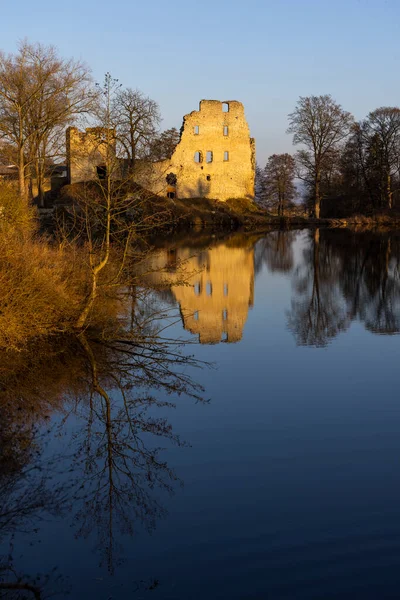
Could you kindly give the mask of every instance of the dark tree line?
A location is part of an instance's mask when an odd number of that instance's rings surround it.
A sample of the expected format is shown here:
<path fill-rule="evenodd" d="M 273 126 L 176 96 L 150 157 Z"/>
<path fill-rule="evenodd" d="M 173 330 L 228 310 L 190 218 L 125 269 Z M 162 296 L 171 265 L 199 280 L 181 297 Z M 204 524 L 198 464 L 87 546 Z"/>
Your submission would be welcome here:
<path fill-rule="evenodd" d="M 363 323 L 365 328 L 374 333 L 390 335 L 400 332 L 400 241 L 397 234 L 356 233 L 346 230 L 335 231 L 328 229 L 317 229 L 309 234 L 301 263 L 294 269 L 292 277 L 293 295 L 290 310 L 287 315 L 289 327 L 299 345 L 307 345 L 321 347 L 326 345 L 341 332 L 347 329 L 354 320 Z"/>
<path fill-rule="evenodd" d="M 358 122 L 329 95 L 300 97 L 295 109 L 289 116 L 288 133 L 293 134 L 293 143 L 299 147 L 293 158 L 290 154 L 271 155 L 264 169 L 258 167 L 256 175 L 256 190 L 259 203 L 281 216 L 296 197 L 295 180 L 302 182 L 304 205 L 309 215 L 315 217 L 340 217 L 359 213 L 365 215 L 388 212 L 400 205 L 400 109 L 396 107 L 381 107 L 369 113 L 366 118 Z"/>

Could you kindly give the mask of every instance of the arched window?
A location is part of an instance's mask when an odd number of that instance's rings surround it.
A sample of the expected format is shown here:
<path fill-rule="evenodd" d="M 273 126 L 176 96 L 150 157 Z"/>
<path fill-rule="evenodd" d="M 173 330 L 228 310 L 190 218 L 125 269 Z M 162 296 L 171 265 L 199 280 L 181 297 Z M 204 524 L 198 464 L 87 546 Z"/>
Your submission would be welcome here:
<path fill-rule="evenodd" d="M 223 102 L 222 105 L 222 112 L 229 112 L 229 103 L 225 102 Z"/>
<path fill-rule="evenodd" d="M 211 163 L 213 160 L 213 152 L 211 151 L 207 151 L 206 156 L 206 163 Z"/>
<path fill-rule="evenodd" d="M 224 159 L 225 163 L 227 161 L 229 161 L 229 153 L 230 152 L 226 151 L 224 153 Z"/>
<path fill-rule="evenodd" d="M 200 126 L 196 125 L 194 127 L 194 133 L 195 135 L 199 135 L 199 127 Z"/>
<path fill-rule="evenodd" d="M 196 151 L 194 155 L 194 162 L 197 163 L 201 163 L 203 159 L 202 154 L 200 151 Z"/>
<path fill-rule="evenodd" d="M 227 125 L 226 124 L 223 128 L 223 134 L 224 136 L 228 136 L 229 132 L 229 129 Z"/>

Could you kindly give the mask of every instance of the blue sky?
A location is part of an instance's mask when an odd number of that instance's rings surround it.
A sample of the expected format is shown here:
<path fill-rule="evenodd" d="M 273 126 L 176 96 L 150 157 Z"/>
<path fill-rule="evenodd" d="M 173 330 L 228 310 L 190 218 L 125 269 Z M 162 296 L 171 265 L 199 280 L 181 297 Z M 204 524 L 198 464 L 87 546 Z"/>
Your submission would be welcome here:
<path fill-rule="evenodd" d="M 43 0 L 2 1 L 0 49 L 9 52 L 15 51 L 18 40 L 23 38 L 57 46 L 63 56 L 85 59 L 99 82 L 107 70 L 126 87 L 138 88 L 159 102 L 163 117 L 163 128 L 181 127 L 182 115 L 198 108 L 199 99 L 239 100 L 244 103 L 252 134 L 256 139 L 258 160 L 262 165 L 273 152 L 293 152 L 291 137 L 285 133 L 288 113 L 292 111 L 299 96 L 329 93 L 358 119 L 379 106 L 400 105 L 400 0 L 394 0 L 199 0 L 150 0 L 146 2 L 134 0 L 70 0 L 66 3 Z"/>

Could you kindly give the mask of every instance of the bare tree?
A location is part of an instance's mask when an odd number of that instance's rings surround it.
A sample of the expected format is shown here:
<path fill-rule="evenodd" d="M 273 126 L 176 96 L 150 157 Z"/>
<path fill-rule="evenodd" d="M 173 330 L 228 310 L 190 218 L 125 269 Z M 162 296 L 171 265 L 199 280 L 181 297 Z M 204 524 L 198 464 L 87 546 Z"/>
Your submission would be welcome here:
<path fill-rule="evenodd" d="M 180 135 L 179 131 L 175 128 L 171 128 L 161 133 L 153 142 L 151 146 L 150 153 L 150 158 L 155 161 L 165 160 L 171 157 L 176 147 L 180 140 Z"/>
<path fill-rule="evenodd" d="M 98 144 L 103 146 L 104 163 L 102 167 L 102 177 L 97 181 L 90 181 L 79 186 L 74 197 L 78 206 L 76 215 L 82 226 L 87 243 L 90 283 L 86 299 L 75 325 L 77 329 L 83 329 L 87 324 L 88 318 L 101 286 L 103 290 L 123 283 L 129 284 L 123 276 L 126 264 L 132 254 L 131 242 L 134 237 L 160 223 L 165 223 L 169 215 L 168 210 L 163 210 L 144 213 L 143 205 L 152 197 L 151 192 L 146 192 L 135 183 L 131 173 L 124 175 L 120 160 L 116 153 L 117 136 L 113 124 L 113 109 L 114 101 L 119 92 L 120 84 L 107 72 L 103 86 L 98 86 L 103 105 L 101 109 L 103 116 L 102 126 L 97 128 Z M 109 275 L 105 275 L 105 269 L 110 262 L 111 253 L 119 258 L 114 261 Z"/>
<path fill-rule="evenodd" d="M 273 206 L 277 206 L 279 216 L 284 215 L 285 206 L 295 198 L 296 190 L 294 183 L 295 171 L 295 162 L 292 155 L 286 154 L 275 154 L 270 156 L 264 169 L 265 177 L 265 190 L 267 202 Z"/>
<path fill-rule="evenodd" d="M 370 112 L 366 120 L 359 125 L 359 132 L 361 135 L 361 143 L 366 149 L 367 157 L 366 166 L 372 170 L 375 176 L 380 205 L 391 209 L 393 205 L 393 177 L 398 174 L 400 166 L 400 109 L 396 107 L 383 107 Z"/>
<path fill-rule="evenodd" d="M 158 103 L 137 90 L 128 88 L 118 90 L 112 103 L 112 118 L 113 124 L 116 130 L 117 142 L 122 153 L 127 159 L 129 171 L 133 172 L 135 166 L 136 160 L 147 156 L 151 145 L 155 138 L 161 118 Z"/>
<path fill-rule="evenodd" d="M 294 112 L 289 115 L 289 124 L 288 133 L 293 133 L 293 143 L 306 146 L 297 153 L 297 160 L 303 172 L 303 177 L 313 182 L 313 194 L 314 214 L 317 219 L 320 215 L 321 193 L 321 181 L 326 161 L 331 154 L 347 136 L 353 123 L 353 118 L 351 114 L 343 110 L 341 106 L 335 102 L 329 94 L 320 96 L 300 97 Z"/>
<path fill-rule="evenodd" d="M 265 173 L 263 168 L 261 167 L 259 163 L 256 163 L 255 170 L 255 199 L 256 203 L 263 207 L 267 207 L 266 206 Z"/>
<path fill-rule="evenodd" d="M 42 189 L 44 166 L 48 151 L 55 132 L 70 123 L 77 115 L 89 111 L 93 97 L 90 89 L 89 69 L 81 62 L 59 58 L 55 47 L 29 43 L 25 41 L 20 44 L 17 54 L 11 55 L 0 53 L 0 138 L 14 146 L 16 150 L 19 179 L 19 187 L 20 195 L 25 198 L 27 194 L 26 180 L 29 167 L 34 166 Z"/>

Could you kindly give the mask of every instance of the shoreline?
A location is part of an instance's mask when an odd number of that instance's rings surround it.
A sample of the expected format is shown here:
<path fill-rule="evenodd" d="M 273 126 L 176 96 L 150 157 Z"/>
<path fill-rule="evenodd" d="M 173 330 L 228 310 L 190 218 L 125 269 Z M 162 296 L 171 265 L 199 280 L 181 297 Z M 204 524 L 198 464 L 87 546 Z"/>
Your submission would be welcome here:
<path fill-rule="evenodd" d="M 181 199 L 171 199 L 153 195 L 138 186 L 132 192 L 138 197 L 138 207 L 132 220 L 145 218 L 147 222 L 154 220 L 153 224 L 143 237 L 170 234 L 185 231 L 189 233 L 193 231 L 224 232 L 228 233 L 236 231 L 267 231 L 280 229 L 319 228 L 383 229 L 390 230 L 400 229 L 400 213 L 392 216 L 385 213 L 367 216 L 355 215 L 350 217 L 317 219 L 298 215 L 274 216 L 258 206 L 251 199 L 234 199 L 223 202 L 203 198 Z M 52 208 L 38 208 L 39 219 L 42 226 L 50 233 L 54 227 L 54 218 L 60 210 L 68 212 L 72 210 L 80 195 L 85 193 L 85 184 L 71 184 L 63 187 L 55 199 Z M 91 189 L 96 195 L 96 189 Z"/>

